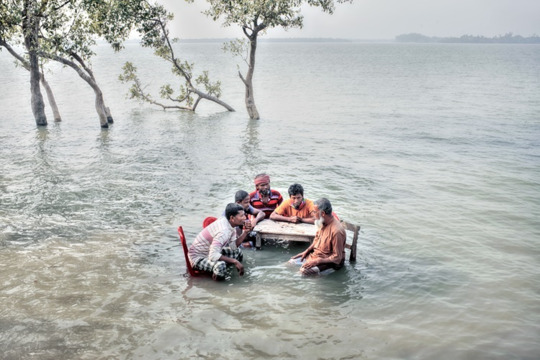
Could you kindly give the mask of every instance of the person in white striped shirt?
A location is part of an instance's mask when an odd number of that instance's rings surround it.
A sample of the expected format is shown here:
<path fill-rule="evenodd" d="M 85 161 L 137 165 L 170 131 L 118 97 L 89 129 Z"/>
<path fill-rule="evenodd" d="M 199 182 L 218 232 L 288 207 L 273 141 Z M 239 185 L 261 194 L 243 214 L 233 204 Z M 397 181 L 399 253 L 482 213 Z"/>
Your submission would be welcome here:
<path fill-rule="evenodd" d="M 243 207 L 235 203 L 229 203 L 225 210 L 225 215 L 219 218 L 200 232 L 191 245 L 189 249 L 188 254 L 192 267 L 197 270 L 211 272 L 213 280 L 224 280 L 226 276 L 226 270 L 227 264 L 234 265 L 238 271 L 241 277 L 244 273 L 244 268 L 241 262 L 243 258 L 242 250 L 239 247 L 245 239 L 247 235 L 252 229 L 251 223 L 247 222 Z M 236 226 L 244 226 L 241 235 L 237 237 Z"/>

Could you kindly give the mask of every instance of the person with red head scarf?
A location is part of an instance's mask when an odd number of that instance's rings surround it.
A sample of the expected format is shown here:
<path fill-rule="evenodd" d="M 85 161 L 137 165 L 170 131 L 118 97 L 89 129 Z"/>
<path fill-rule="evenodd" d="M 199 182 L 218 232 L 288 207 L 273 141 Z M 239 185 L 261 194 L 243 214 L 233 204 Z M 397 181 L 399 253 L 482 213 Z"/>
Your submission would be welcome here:
<path fill-rule="evenodd" d="M 277 191 L 270 188 L 270 177 L 266 173 L 262 173 L 255 176 L 254 181 L 256 190 L 249 194 L 250 198 L 250 204 L 255 208 L 261 210 L 265 213 L 265 218 L 268 219 L 272 213 L 283 201 L 282 195 Z"/>

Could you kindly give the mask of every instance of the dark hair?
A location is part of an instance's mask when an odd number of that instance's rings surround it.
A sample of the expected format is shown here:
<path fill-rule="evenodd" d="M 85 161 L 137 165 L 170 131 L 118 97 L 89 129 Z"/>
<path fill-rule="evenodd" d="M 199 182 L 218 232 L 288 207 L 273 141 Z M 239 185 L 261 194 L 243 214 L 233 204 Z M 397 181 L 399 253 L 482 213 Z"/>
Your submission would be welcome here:
<path fill-rule="evenodd" d="M 332 206 L 329 200 L 325 198 L 320 198 L 314 202 L 314 205 L 318 207 L 318 209 L 328 215 L 332 214 Z"/>
<path fill-rule="evenodd" d="M 244 209 L 241 205 L 234 203 L 230 203 L 226 206 L 225 213 L 227 220 L 229 220 L 231 216 L 237 216 L 240 211 L 244 211 Z"/>
<path fill-rule="evenodd" d="M 303 196 L 304 194 L 304 192 L 303 188 L 300 184 L 294 183 L 296 184 L 293 184 L 289 187 L 288 192 L 289 196 L 295 195 L 299 194 Z"/>
<path fill-rule="evenodd" d="M 240 202 L 245 199 L 245 198 L 250 195 L 245 191 L 243 190 L 240 190 L 235 193 L 235 202 Z"/>

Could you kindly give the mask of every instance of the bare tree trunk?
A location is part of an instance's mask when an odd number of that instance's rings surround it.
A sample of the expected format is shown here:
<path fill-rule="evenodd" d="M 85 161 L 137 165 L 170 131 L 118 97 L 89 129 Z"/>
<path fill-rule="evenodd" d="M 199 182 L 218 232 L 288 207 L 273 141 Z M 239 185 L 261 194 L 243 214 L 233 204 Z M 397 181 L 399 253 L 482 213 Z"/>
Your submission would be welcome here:
<path fill-rule="evenodd" d="M 61 117 L 52 90 L 49 85 L 44 76 L 44 72 L 42 67 L 41 72 L 41 83 L 46 91 L 49 103 L 53 112 L 55 122 L 61 122 Z M 16 52 L 9 44 L 2 39 L 0 39 L 0 45 L 6 48 L 10 54 L 16 58 L 26 70 L 30 71 L 30 63 Z"/>
<path fill-rule="evenodd" d="M 49 104 L 53 113 L 55 123 L 56 122 L 60 122 L 62 121 L 56 101 L 53 93 L 51 88 L 45 78 L 43 73 L 43 69 L 42 68 L 41 77 L 41 82 L 43 85 L 46 91 Z"/>
<path fill-rule="evenodd" d="M 94 82 L 90 83 L 89 81 L 90 86 L 91 86 L 95 93 L 95 103 L 96 111 L 100 120 L 100 124 L 102 128 L 108 128 L 108 123 L 107 111 L 106 113 L 103 97 L 103 95 L 98 85 Z"/>
<path fill-rule="evenodd" d="M 37 125 L 40 126 L 47 126 L 47 121 L 44 106 L 43 98 L 40 87 L 40 83 L 41 75 L 39 69 L 39 59 L 37 54 L 38 48 L 39 18 L 33 14 L 34 9 L 36 6 L 35 1 L 31 0 L 24 0 L 23 21 L 24 42 L 29 55 L 29 61 L 31 100 L 32 111 Z"/>
<path fill-rule="evenodd" d="M 86 65 L 82 58 L 76 53 L 69 54 L 80 64 L 88 76 L 90 81 L 87 81 L 93 89 L 95 93 L 96 97 L 95 106 L 96 106 L 96 110 L 100 119 L 101 127 L 104 128 L 108 128 L 108 124 L 113 123 L 113 119 L 109 109 L 105 104 L 102 91 L 99 87 L 91 69 L 88 67 Z M 106 119 L 104 124 L 103 119 Z"/>
<path fill-rule="evenodd" d="M 56 55 L 40 52 L 41 56 L 54 60 L 71 67 L 78 73 L 78 75 L 90 85 L 94 91 L 95 95 L 95 106 L 100 122 L 100 126 L 103 128 L 109 128 L 107 111 L 104 103 L 103 96 L 102 92 L 100 88 L 97 84 L 92 74 L 89 75 L 85 70 L 88 71 L 85 66 L 84 70 L 75 63 L 65 58 Z"/>
<path fill-rule="evenodd" d="M 107 116 L 107 120 L 109 124 L 115 123 L 114 122 L 114 121 L 110 111 L 110 108 L 105 106 L 105 111 Z"/>
<path fill-rule="evenodd" d="M 34 54 L 30 54 L 30 78 L 31 100 L 31 105 L 34 116 L 35 117 L 36 125 L 41 126 L 47 126 L 47 120 L 44 107 L 44 103 L 43 98 L 40 87 L 40 74 L 38 64 L 38 57 Z"/>
<path fill-rule="evenodd" d="M 250 39 L 249 66 L 247 74 L 245 79 L 242 79 L 245 85 L 245 98 L 246 108 L 250 119 L 258 120 L 260 117 L 254 100 L 253 81 L 253 77 L 255 66 L 255 59 L 257 44 L 257 33 L 253 33 Z"/>

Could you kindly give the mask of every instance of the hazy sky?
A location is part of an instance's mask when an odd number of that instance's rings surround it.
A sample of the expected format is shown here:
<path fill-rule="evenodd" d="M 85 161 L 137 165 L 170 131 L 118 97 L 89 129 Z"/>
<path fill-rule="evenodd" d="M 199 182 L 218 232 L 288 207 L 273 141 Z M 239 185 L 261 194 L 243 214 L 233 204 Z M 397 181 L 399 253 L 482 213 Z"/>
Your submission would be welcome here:
<path fill-rule="evenodd" d="M 540 35 L 540 0 L 355 0 L 353 4 L 338 4 L 333 15 L 322 13 L 319 9 L 307 7 L 303 10 L 304 18 L 304 28 L 285 31 L 281 29 L 270 29 L 264 37 L 270 38 L 286 37 L 311 37 L 365 39 L 393 39 L 396 35 L 415 32 L 430 36 L 460 36 L 464 34 L 490 36 L 502 35 L 509 32 L 523 36 Z M 204 38 L 243 37 L 240 27 L 221 27 L 221 23 L 215 22 L 200 13 L 209 6 L 204 0 L 196 0 L 190 5 L 182 0 L 157 0 L 176 15 L 171 27 L 174 36 L 187 39 Z"/>

